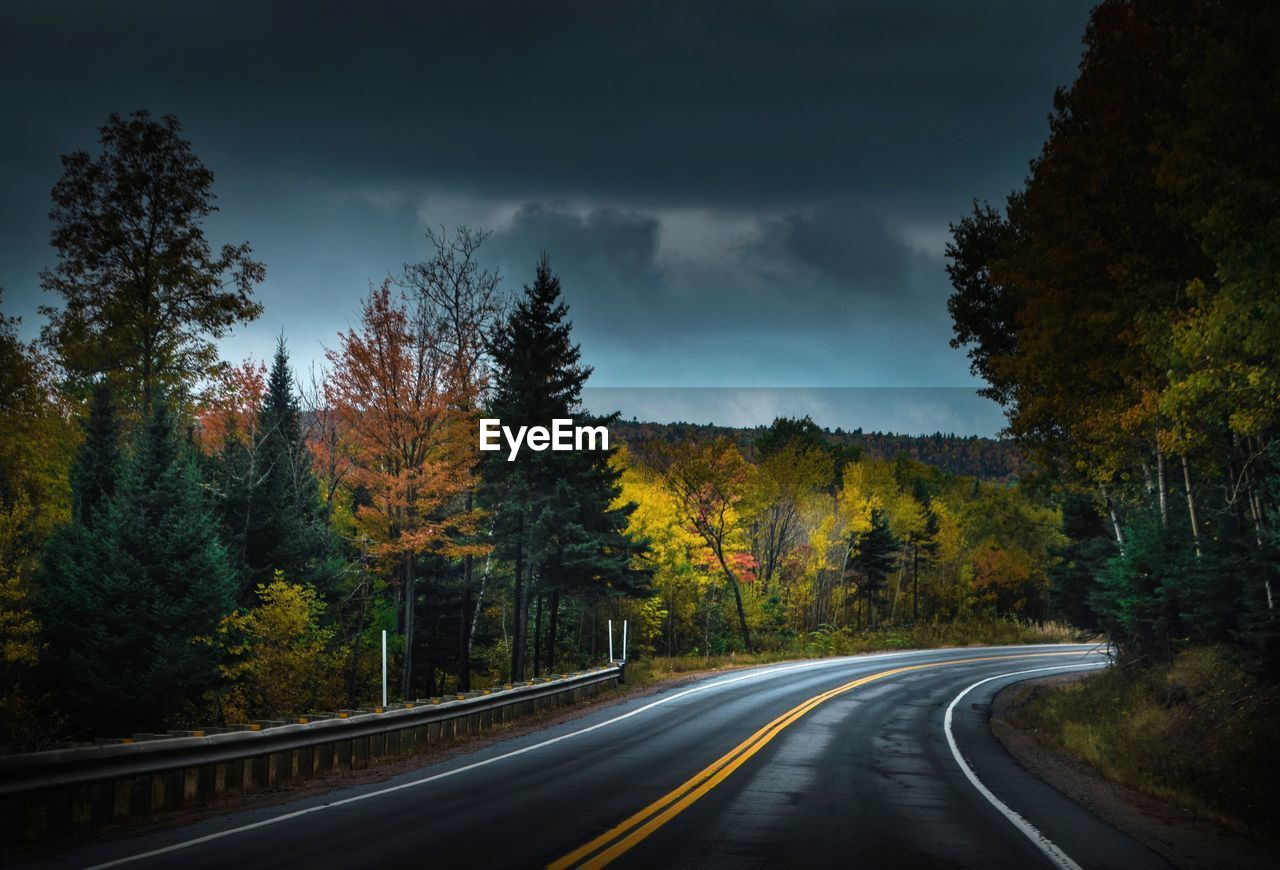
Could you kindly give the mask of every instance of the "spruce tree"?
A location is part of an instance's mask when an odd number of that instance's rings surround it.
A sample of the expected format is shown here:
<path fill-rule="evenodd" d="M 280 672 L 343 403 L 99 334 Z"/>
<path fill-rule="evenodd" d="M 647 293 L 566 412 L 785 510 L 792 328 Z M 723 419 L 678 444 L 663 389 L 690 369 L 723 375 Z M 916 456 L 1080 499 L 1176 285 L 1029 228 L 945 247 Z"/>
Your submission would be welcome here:
<path fill-rule="evenodd" d="M 494 533 L 501 553 L 514 562 L 515 635 L 512 653 L 512 679 L 524 679 L 529 606 L 535 596 L 549 595 L 548 665 L 553 654 L 561 593 L 585 589 L 633 591 L 644 579 L 630 570 L 631 557 L 643 544 L 625 536 L 626 518 L 634 507 L 612 508 L 620 488 L 605 454 L 524 450 L 512 461 L 493 453 L 483 467 L 485 503 L 494 514 Z M 492 342 L 495 377 L 488 413 L 507 426 L 550 426 L 555 418 L 575 418 L 585 423 L 580 393 L 592 369 L 580 363 L 580 348 L 572 342 L 568 308 L 561 298 L 560 283 L 544 253 L 538 264 L 534 283 L 525 290 Z M 592 423 L 610 423 L 614 417 Z"/>
<path fill-rule="evenodd" d="M 868 627 L 874 630 L 877 626 L 876 613 L 876 602 L 887 585 L 887 578 L 892 571 L 901 546 L 900 541 L 894 536 L 882 511 L 878 509 L 872 509 L 869 530 L 856 538 L 857 551 L 851 560 L 851 566 L 862 578 L 861 590 L 865 600 L 868 616 Z"/>
<path fill-rule="evenodd" d="M 259 418 L 260 442 L 257 449 L 257 484 L 254 489 L 254 518 L 247 531 L 245 561 L 253 584 L 269 581 L 277 569 L 294 580 L 307 576 L 324 555 L 319 486 L 311 468 L 310 455 L 304 442 L 299 404 L 292 387 L 292 376 L 284 341 L 282 337 L 278 342 Z"/>
<path fill-rule="evenodd" d="M 308 579 L 325 586 L 316 575 L 328 552 L 319 485 L 312 470 L 310 454 L 305 443 L 298 400 L 292 389 L 292 375 L 283 338 L 279 339 L 254 432 L 246 435 L 229 425 L 220 451 L 205 463 L 207 475 L 217 495 L 217 511 L 231 562 L 239 577 L 238 599 L 246 606 L 255 602 L 257 584 L 270 582 L 277 570 L 291 579 Z"/>
<path fill-rule="evenodd" d="M 106 501 L 92 526 L 75 519 L 52 536 L 45 553 L 42 609 L 49 645 L 47 661 L 71 719 L 81 735 L 110 735 L 163 727 L 179 717 L 217 682 L 217 652 L 210 639 L 234 603 L 234 577 L 207 504 L 192 447 L 176 433 L 167 402 L 161 399 L 137 434 L 113 495 Z"/>
<path fill-rule="evenodd" d="M 100 509 L 114 494 L 120 472 L 121 450 L 121 429 L 115 406 L 112 388 L 107 379 L 100 379 L 93 386 L 89 415 L 83 423 L 84 437 L 71 470 L 72 506 L 73 518 L 87 526 L 91 526 Z"/>

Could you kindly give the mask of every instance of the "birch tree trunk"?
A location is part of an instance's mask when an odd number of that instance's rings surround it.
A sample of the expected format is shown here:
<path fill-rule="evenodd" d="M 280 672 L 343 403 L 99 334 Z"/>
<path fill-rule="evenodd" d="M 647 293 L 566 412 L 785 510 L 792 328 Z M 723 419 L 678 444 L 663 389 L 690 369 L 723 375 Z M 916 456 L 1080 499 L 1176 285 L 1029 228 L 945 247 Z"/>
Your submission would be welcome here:
<path fill-rule="evenodd" d="M 1167 479 L 1163 452 L 1157 441 L 1156 447 L 1157 467 L 1158 499 L 1162 527 L 1166 527 L 1168 523 L 1167 490 Z"/>
<path fill-rule="evenodd" d="M 1198 516 L 1195 503 L 1194 492 L 1187 459 L 1184 453 L 1181 458 L 1189 515 L 1197 559 L 1201 557 L 1200 534 Z"/>
<path fill-rule="evenodd" d="M 1122 556 L 1124 551 L 1124 539 L 1118 515 L 1104 485 L 1098 484 L 1111 520 L 1115 537 Z"/>

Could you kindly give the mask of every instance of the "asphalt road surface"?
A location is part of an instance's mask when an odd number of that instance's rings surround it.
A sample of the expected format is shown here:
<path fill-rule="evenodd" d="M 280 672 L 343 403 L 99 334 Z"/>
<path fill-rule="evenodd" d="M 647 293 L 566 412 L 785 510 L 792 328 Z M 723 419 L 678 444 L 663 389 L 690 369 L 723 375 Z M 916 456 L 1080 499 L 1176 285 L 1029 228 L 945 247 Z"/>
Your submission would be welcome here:
<path fill-rule="evenodd" d="M 971 648 L 882 654 L 771 666 L 734 672 L 593 711 L 585 717 L 451 758 L 380 783 L 346 787 L 294 803 L 230 814 L 147 836 L 84 845 L 57 858 L 60 866 L 82 867 L 117 862 L 129 867 L 236 868 L 604 866 L 635 867 L 828 867 L 1137 868 L 1166 866 L 1158 856 L 1100 820 L 1016 764 L 985 726 L 989 701 L 1000 688 L 1018 680 L 1102 665 L 1105 659 L 1085 646 Z"/>

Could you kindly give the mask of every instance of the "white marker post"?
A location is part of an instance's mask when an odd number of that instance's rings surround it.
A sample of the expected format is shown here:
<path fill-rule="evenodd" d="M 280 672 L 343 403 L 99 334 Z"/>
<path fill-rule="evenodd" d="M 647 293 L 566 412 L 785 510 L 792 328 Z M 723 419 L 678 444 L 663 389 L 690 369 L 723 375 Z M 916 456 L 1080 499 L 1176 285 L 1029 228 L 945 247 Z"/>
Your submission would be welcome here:
<path fill-rule="evenodd" d="M 387 634 L 386 630 L 382 630 L 381 635 L 382 684 L 382 706 L 385 712 L 388 703 L 387 694 Z"/>
<path fill-rule="evenodd" d="M 608 622 L 608 660 L 611 666 L 614 663 L 612 629 L 612 621 L 611 618 Z"/>
<path fill-rule="evenodd" d="M 627 642 L 628 636 L 627 632 L 628 626 L 628 622 L 624 619 L 623 623 L 622 638 L 622 661 L 625 662 L 627 657 Z"/>

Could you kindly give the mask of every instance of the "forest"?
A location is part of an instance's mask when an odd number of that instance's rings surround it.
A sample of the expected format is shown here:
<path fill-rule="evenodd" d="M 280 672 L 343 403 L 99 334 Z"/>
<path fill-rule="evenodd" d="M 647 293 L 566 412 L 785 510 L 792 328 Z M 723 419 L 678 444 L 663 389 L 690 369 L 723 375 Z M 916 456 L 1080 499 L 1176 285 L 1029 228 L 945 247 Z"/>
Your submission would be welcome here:
<path fill-rule="evenodd" d="M 1280 405 L 1280 230 L 1276 149 L 1280 68 L 1274 53 L 1280 18 L 1273 4 L 1107 2 L 1094 9 L 1085 39 L 1086 50 L 1076 82 L 1056 92 L 1048 140 L 1025 180 L 1000 208 L 982 202 L 955 225 L 947 252 L 956 347 L 967 347 L 974 371 L 988 383 L 986 393 L 1006 406 L 1008 430 L 1024 452 L 1041 487 L 1093 500 L 1095 509 L 1065 529 L 1075 542 L 1065 558 L 1080 573 L 1084 598 L 1126 657 L 1162 662 L 1193 646 L 1223 645 L 1250 670 L 1277 677 L 1276 571 L 1280 563 L 1280 445 L 1274 439 Z"/>
<path fill-rule="evenodd" d="M 580 393 L 591 371 L 574 340 L 566 299 L 546 254 L 516 294 L 483 261 L 485 232 L 464 227 L 427 234 L 428 257 L 367 290 L 352 328 L 335 334 L 323 368 L 302 373 L 292 367 L 284 334 L 271 360 L 222 361 L 216 340 L 263 312 L 253 293 L 266 274 L 247 243 L 213 248 L 202 225 L 216 207 L 212 174 L 196 156 L 175 117 L 111 116 L 100 132 L 100 154 L 68 154 L 52 196 L 54 266 L 39 278 L 53 298 L 38 340 L 22 342 L 12 317 L 0 329 L 4 378 L 2 563 L 3 744 L 22 747 L 372 704 L 380 687 L 380 635 L 389 632 L 393 696 L 408 699 L 528 678 L 604 660 L 607 620 L 628 620 L 631 655 L 823 654 L 848 648 L 856 636 L 904 646 L 903 627 L 946 625 L 937 636 L 973 640 L 1066 612 L 1053 575 L 1064 538 L 1061 507 L 1009 484 L 1007 458 L 988 479 L 958 475 L 896 451 L 876 456 L 859 433 L 830 433 L 805 418 L 737 434 L 628 426 L 584 411 Z M 618 446 L 607 452 L 481 454 L 477 435 L 480 416 L 539 426 L 558 417 L 618 428 Z M 1009 455 L 997 442 L 936 437 L 927 445 L 987 456 Z"/>
<path fill-rule="evenodd" d="M 1055 94 L 1048 138 L 1021 185 L 1002 204 L 978 203 L 954 225 L 947 255 L 955 346 L 965 348 L 989 395 L 1005 406 L 1008 428 L 1030 467 L 1023 483 L 1091 506 L 1065 514 L 1063 530 L 1072 541 L 1060 556 L 1072 593 L 1114 645 L 1118 666 L 1098 677 L 1048 694 L 1028 707 L 1023 725 L 1120 782 L 1203 816 L 1272 840 L 1276 829 L 1280 646 L 1276 602 L 1280 547 L 1280 445 L 1275 438 L 1280 404 L 1280 169 L 1275 145 L 1280 128 L 1280 11 L 1273 3 L 1107 1 L 1092 11 L 1078 78 Z"/>

